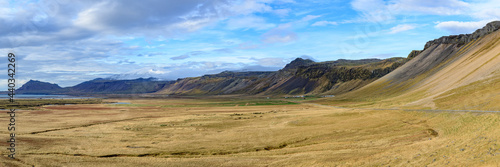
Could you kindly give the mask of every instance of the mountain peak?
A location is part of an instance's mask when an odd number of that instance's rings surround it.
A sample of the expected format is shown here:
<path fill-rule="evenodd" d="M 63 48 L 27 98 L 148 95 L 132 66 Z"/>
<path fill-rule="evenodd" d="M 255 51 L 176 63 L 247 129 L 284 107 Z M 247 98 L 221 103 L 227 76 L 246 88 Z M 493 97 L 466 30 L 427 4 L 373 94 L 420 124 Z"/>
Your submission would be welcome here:
<path fill-rule="evenodd" d="M 24 84 L 26 84 L 30 85 L 31 84 L 41 84 L 48 85 L 52 85 L 59 86 L 57 84 L 53 84 L 48 82 L 44 82 L 36 80 L 30 79 L 29 81 Z"/>
<path fill-rule="evenodd" d="M 292 61 L 283 68 L 284 70 L 289 69 L 298 68 L 296 67 L 308 65 L 313 63 L 315 62 L 309 59 L 296 58 L 296 59 Z"/>
<path fill-rule="evenodd" d="M 53 92 L 59 91 L 63 89 L 59 85 L 46 82 L 44 82 L 36 80 L 29 80 L 28 82 L 24 84 L 18 89 L 17 88 L 18 93 L 22 93 L 41 94 L 47 94 Z"/>
<path fill-rule="evenodd" d="M 159 67 L 145 67 L 143 68 L 131 71 L 124 73 L 112 75 L 103 79 L 114 80 L 132 80 L 140 78 L 146 79 L 149 78 L 157 78 L 160 80 L 165 80 L 169 78 L 165 78 L 165 74 L 169 73 L 163 69 Z"/>

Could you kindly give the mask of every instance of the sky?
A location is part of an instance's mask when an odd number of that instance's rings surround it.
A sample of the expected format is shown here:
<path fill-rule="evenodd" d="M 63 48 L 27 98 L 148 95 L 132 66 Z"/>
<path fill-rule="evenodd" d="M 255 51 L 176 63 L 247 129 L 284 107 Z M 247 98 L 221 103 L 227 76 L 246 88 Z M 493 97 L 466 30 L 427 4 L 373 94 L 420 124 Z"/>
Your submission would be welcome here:
<path fill-rule="evenodd" d="M 58 84 L 63 87 L 72 86 L 91 79 L 112 77 L 116 78 L 155 77 L 169 80 L 218 73 L 224 71 L 273 71 L 282 68 L 289 62 L 299 57 L 319 61 L 330 61 L 340 59 L 351 59 L 405 57 L 413 50 L 421 50 L 427 41 L 443 36 L 470 33 L 491 21 L 500 19 L 500 3 L 496 0 L 442 0 L 438 1 L 424 0 L 354 0 L 350 1 L 334 0 L 157 0 L 101 0 L 36 0 L 28 1 L 0 0 L 0 59 L 5 75 L 0 80 L 0 89 L 7 89 L 7 54 L 11 52 L 16 55 L 16 89 L 31 79 Z"/>

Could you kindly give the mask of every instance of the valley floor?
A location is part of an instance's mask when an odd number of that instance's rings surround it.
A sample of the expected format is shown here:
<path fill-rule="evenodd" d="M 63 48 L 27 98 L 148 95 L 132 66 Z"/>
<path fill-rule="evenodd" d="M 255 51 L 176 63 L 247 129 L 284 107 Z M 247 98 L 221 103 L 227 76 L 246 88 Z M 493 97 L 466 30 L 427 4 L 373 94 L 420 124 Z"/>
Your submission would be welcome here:
<path fill-rule="evenodd" d="M 395 110 L 381 110 L 350 108 L 342 108 L 304 103 L 299 104 L 273 99 L 171 99 L 119 99 L 107 101 L 126 102 L 121 104 L 87 104 L 46 106 L 33 110 L 21 110 L 17 112 L 16 160 L 7 159 L 8 142 L 0 142 L 1 166 L 176 166 L 445 166 L 500 166 L 500 113 L 448 112 L 426 112 Z M 9 114 L 0 114 L 0 122 L 8 122 Z M 7 128 L 0 128 L 2 136 L 8 136 Z"/>

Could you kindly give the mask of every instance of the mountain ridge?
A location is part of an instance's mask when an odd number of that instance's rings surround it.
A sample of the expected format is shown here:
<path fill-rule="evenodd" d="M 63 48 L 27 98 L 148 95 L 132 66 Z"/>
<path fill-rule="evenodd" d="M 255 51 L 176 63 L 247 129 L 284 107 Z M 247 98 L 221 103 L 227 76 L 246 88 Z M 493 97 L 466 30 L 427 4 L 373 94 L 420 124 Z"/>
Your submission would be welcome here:
<path fill-rule="evenodd" d="M 199 77 L 195 77 L 180 79 L 175 83 L 157 92 L 157 94 L 196 95 L 242 94 L 260 95 L 308 94 L 339 93 L 344 92 L 344 88 L 350 91 L 356 89 L 393 70 L 405 62 L 406 58 L 383 59 L 385 60 L 376 59 L 346 60 L 340 59 L 336 61 L 318 62 L 301 58 L 297 58 L 286 65 L 283 69 L 273 72 L 254 73 L 254 75 L 248 75 L 237 77 L 228 77 L 220 74 L 206 75 Z"/>
<path fill-rule="evenodd" d="M 133 80 L 120 80 L 109 78 L 98 78 L 88 81 L 83 82 L 74 86 L 62 88 L 53 83 L 59 88 L 46 90 L 42 87 L 28 89 L 23 85 L 18 93 L 24 94 L 112 94 L 148 93 L 182 95 L 206 95 L 229 94 L 275 95 L 292 94 L 300 94 L 343 93 L 345 89 L 349 91 L 356 89 L 391 71 L 405 62 L 406 58 L 376 59 L 349 60 L 341 59 L 335 61 L 317 62 L 307 59 L 297 58 L 278 71 L 258 71 L 236 72 L 226 71 L 216 74 L 209 74 L 197 77 L 180 78 L 175 81 L 162 81 L 155 78 L 140 78 Z M 330 71 L 328 78 L 323 71 Z M 41 85 L 46 85 L 50 83 L 35 82 Z"/>
<path fill-rule="evenodd" d="M 487 24 L 482 28 L 477 30 L 470 34 L 466 34 L 454 35 L 440 37 L 440 38 L 429 41 L 426 43 L 423 50 L 425 50 L 431 46 L 431 45 L 440 44 L 458 44 L 462 45 L 464 44 L 485 36 L 499 29 L 500 27 L 500 21 L 494 21 Z"/>
<path fill-rule="evenodd" d="M 452 38 L 442 37 L 428 42 L 422 51 L 410 54 L 413 58 L 399 68 L 375 81 L 357 90 L 335 97 L 333 101 L 339 100 L 348 101 L 360 101 L 361 105 L 378 104 L 379 106 L 384 105 L 387 107 L 411 107 L 435 109 L 483 110 L 500 110 L 500 106 L 496 105 L 491 101 L 500 101 L 500 82 L 494 82 L 500 80 L 500 22 L 495 21 L 476 31 L 472 34 L 453 36 Z M 461 42 L 469 41 L 465 43 Z"/>
<path fill-rule="evenodd" d="M 56 84 L 55 84 L 33 80 L 31 80 L 21 86 L 15 93 L 22 94 L 59 94 L 80 95 L 103 94 L 124 94 L 147 93 L 152 93 L 157 91 L 161 89 L 166 85 L 173 83 L 175 81 L 160 81 L 155 78 L 141 78 L 129 80 L 118 80 L 103 78 L 98 78 L 83 82 L 74 86 L 66 87 L 63 88 Z"/>
<path fill-rule="evenodd" d="M 278 71 L 268 72 L 253 71 L 249 72 L 236 72 L 226 71 L 216 74 L 209 74 L 197 77 L 180 78 L 175 81 L 160 81 L 153 79 L 117 80 L 99 78 L 81 83 L 72 87 L 62 88 L 57 85 L 32 81 L 20 88 L 19 93 L 28 92 L 31 88 L 34 92 L 43 93 L 64 93 L 68 94 L 89 93 L 101 94 L 118 93 L 149 93 L 175 95 L 210 95 L 233 94 L 263 95 L 326 94 L 344 95 L 336 98 L 381 99 L 402 99 L 415 96 L 421 92 L 431 92 L 428 99 L 437 97 L 441 94 L 452 89 L 469 84 L 477 80 L 476 76 L 487 78 L 487 74 L 479 73 L 484 71 L 494 74 L 497 69 L 490 63 L 499 61 L 495 52 L 500 40 L 499 35 L 500 21 L 494 21 L 470 34 L 464 34 L 441 37 L 427 42 L 422 50 L 414 50 L 409 53 L 407 58 L 372 59 L 350 60 L 340 59 L 335 61 L 317 62 L 307 59 L 297 58 Z M 437 76 L 444 77 L 449 84 L 439 83 Z M 434 88 L 429 86 L 430 83 L 437 85 L 447 85 Z M 460 68 L 457 63 L 461 64 L 465 68 Z M 458 71 L 467 74 L 462 76 Z M 478 63 L 474 67 L 471 62 Z M 465 67 L 475 70 L 469 71 Z M 489 70 L 484 70 L 487 66 Z"/>

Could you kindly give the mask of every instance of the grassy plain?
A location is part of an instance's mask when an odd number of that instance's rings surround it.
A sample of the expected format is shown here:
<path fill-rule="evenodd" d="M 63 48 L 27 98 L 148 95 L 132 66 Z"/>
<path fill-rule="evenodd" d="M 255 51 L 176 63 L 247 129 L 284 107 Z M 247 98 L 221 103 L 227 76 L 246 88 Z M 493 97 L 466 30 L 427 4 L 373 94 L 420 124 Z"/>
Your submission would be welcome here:
<path fill-rule="evenodd" d="M 310 103 L 295 103 L 279 100 L 233 98 L 229 99 L 220 98 L 186 99 L 170 98 L 166 99 L 110 99 L 106 102 L 126 102 L 131 104 L 88 104 L 43 106 L 33 110 L 19 110 L 16 115 L 17 141 L 16 152 L 17 160 L 8 160 L 7 155 L 7 142 L 0 142 L 1 154 L 0 166 L 175 166 L 445 166 L 500 166 L 500 115 L 495 113 L 435 112 L 412 112 L 392 110 L 381 110 L 338 108 Z M 0 114 L 0 122 L 8 122 L 8 114 Z M 8 136 L 7 128 L 0 128 L 2 136 Z"/>
<path fill-rule="evenodd" d="M 91 98 L 87 99 L 15 99 L 13 103 L 8 100 L 0 100 L 0 109 L 14 108 L 17 109 L 28 109 L 45 105 L 51 105 L 82 104 L 97 104 L 102 103 L 102 99 L 96 98 Z"/>

